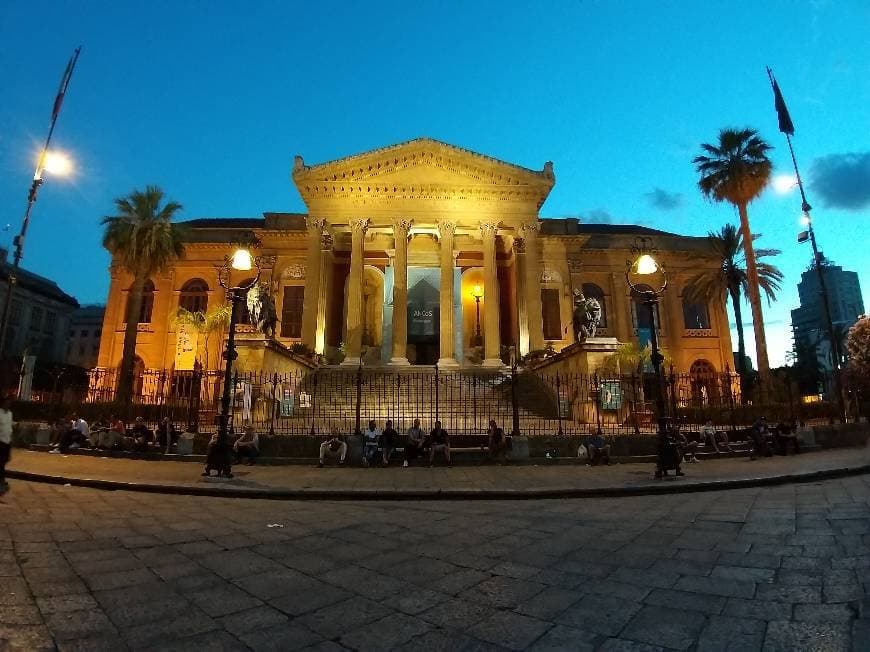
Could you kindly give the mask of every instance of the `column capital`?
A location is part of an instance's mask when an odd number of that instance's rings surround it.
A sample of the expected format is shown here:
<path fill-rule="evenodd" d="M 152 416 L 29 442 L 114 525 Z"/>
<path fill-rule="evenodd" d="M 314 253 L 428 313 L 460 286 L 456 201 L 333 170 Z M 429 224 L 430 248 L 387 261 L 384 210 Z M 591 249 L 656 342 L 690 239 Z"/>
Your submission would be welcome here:
<path fill-rule="evenodd" d="M 524 222 L 519 226 L 519 230 L 523 237 L 530 238 L 535 237 L 540 230 L 540 224 L 537 220 L 533 221 Z"/>
<path fill-rule="evenodd" d="M 524 254 L 526 251 L 526 243 L 524 238 L 520 237 L 515 237 L 513 240 L 513 246 L 515 253 L 520 254 Z"/>
<path fill-rule="evenodd" d="M 334 244 L 334 240 L 332 235 L 328 233 L 322 233 L 321 236 L 321 251 L 332 251 Z"/>
<path fill-rule="evenodd" d="M 309 215 L 305 217 L 306 228 L 311 232 L 321 233 L 326 223 L 326 220 L 314 217 Z"/>
<path fill-rule="evenodd" d="M 369 226 L 370 221 L 369 218 L 360 218 L 356 219 L 352 219 L 349 221 L 349 225 L 353 233 L 360 233 L 365 234 Z"/>
<path fill-rule="evenodd" d="M 437 225 L 438 230 L 441 237 L 452 236 L 455 232 L 456 227 L 456 223 L 448 220 L 440 220 Z"/>
<path fill-rule="evenodd" d="M 498 228 L 498 223 L 494 222 L 480 221 L 479 226 L 483 238 L 494 237 Z"/>
<path fill-rule="evenodd" d="M 410 230 L 413 225 L 413 219 L 407 218 L 395 218 L 393 222 L 394 233 L 399 231 L 404 232 L 406 236 Z"/>

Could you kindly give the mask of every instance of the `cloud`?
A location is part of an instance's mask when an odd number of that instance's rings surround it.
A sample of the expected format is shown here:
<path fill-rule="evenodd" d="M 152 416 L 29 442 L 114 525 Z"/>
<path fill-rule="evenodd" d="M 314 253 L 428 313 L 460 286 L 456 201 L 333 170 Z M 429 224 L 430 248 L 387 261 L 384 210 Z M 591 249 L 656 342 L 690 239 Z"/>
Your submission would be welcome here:
<path fill-rule="evenodd" d="M 870 151 L 839 154 L 831 154 L 817 159 L 811 164 L 810 175 L 812 189 L 821 197 L 825 207 L 857 210 L 870 206 Z"/>
<path fill-rule="evenodd" d="M 683 195 L 679 193 L 675 193 L 669 192 L 656 186 L 653 191 L 649 192 L 644 195 L 651 206 L 658 209 L 668 211 L 678 209 L 683 203 Z"/>
<path fill-rule="evenodd" d="M 588 223 L 601 224 L 611 224 L 615 223 L 615 219 L 608 211 L 601 209 L 594 209 L 589 211 L 584 215 L 580 216 L 581 221 Z"/>

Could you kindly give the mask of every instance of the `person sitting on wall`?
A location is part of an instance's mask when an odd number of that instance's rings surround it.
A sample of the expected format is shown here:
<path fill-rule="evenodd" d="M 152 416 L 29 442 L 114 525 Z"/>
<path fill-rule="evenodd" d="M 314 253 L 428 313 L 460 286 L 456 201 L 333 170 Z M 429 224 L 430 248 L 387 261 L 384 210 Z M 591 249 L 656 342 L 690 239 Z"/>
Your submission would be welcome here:
<path fill-rule="evenodd" d="M 762 455 L 770 457 L 773 454 L 770 446 L 770 440 L 771 434 L 765 416 L 761 416 L 753 425 L 750 433 L 753 443 L 753 448 L 750 457 L 751 460 L 755 460 L 758 456 Z"/>
<path fill-rule="evenodd" d="M 412 427 L 407 430 L 407 440 L 404 452 L 406 456 L 402 467 L 408 467 L 412 461 L 423 454 L 425 441 L 425 436 L 421 427 L 419 418 L 415 418 Z"/>
<path fill-rule="evenodd" d="M 338 430 L 333 427 L 330 439 L 321 443 L 320 447 L 318 468 L 323 468 L 326 457 L 339 457 L 339 465 L 344 466 L 347 450 L 347 445 L 342 439 Z"/>
<path fill-rule="evenodd" d="M 133 450 L 139 452 L 147 452 L 149 443 L 151 443 L 153 436 L 152 431 L 146 426 L 142 417 L 136 417 L 134 424 L 131 430 L 132 444 Z"/>
<path fill-rule="evenodd" d="M 364 437 L 363 466 L 368 467 L 373 464 L 378 450 L 378 446 L 381 438 L 382 432 L 377 426 L 375 420 L 370 420 L 367 429 L 363 432 Z"/>
<path fill-rule="evenodd" d="M 392 420 L 387 420 L 381 437 L 380 444 L 382 452 L 382 460 L 384 466 L 388 466 L 390 458 L 395 447 L 395 443 L 398 437 L 398 433 L 393 426 Z"/>
<path fill-rule="evenodd" d="M 601 463 L 608 465 L 611 463 L 610 458 L 611 445 L 606 443 L 601 434 L 597 433 L 587 438 L 586 447 L 588 452 L 589 464 L 595 466 Z"/>
<path fill-rule="evenodd" d="M 157 440 L 160 447 L 168 452 L 169 448 L 177 444 L 178 438 L 180 436 L 180 432 L 176 430 L 168 417 L 164 417 L 158 426 L 157 433 Z"/>
<path fill-rule="evenodd" d="M 503 429 L 498 427 L 494 419 L 490 419 L 487 432 L 488 436 L 488 456 L 491 461 L 499 457 L 503 459 L 506 448 L 506 441 Z"/>
<path fill-rule="evenodd" d="M 434 462 L 434 459 L 437 452 L 443 452 L 447 465 L 451 465 L 450 453 L 449 434 L 442 426 L 441 421 L 436 421 L 430 435 L 431 446 L 430 450 L 429 463 L 430 468 Z"/>
<path fill-rule="evenodd" d="M 717 431 L 713 425 L 712 420 L 708 419 L 700 432 L 702 440 L 708 446 L 718 453 L 722 452 L 719 445 L 721 440 L 724 450 L 731 452 L 732 450 L 729 443 L 728 437 L 726 433 Z"/>
<path fill-rule="evenodd" d="M 253 465 L 255 459 L 259 454 L 259 438 L 255 428 L 251 425 L 247 425 L 244 429 L 243 434 L 235 441 L 234 446 L 235 463 L 240 464 L 243 458 L 247 458 L 249 465 Z"/>
<path fill-rule="evenodd" d="M 793 425 L 787 422 L 780 422 L 777 426 L 774 431 L 778 449 L 781 455 L 787 455 L 789 443 L 793 446 L 795 454 L 801 454 L 799 439 Z"/>
<path fill-rule="evenodd" d="M 57 443 L 56 447 L 49 451 L 51 453 L 66 453 L 70 450 L 78 449 L 89 441 L 87 435 L 83 433 L 83 430 L 88 432 L 87 423 L 74 414 L 61 425 L 62 431 Z"/>
<path fill-rule="evenodd" d="M 101 439 L 108 430 L 110 424 L 108 419 L 102 414 L 96 421 L 90 429 L 89 436 L 90 444 L 92 448 L 98 448 Z"/>
<path fill-rule="evenodd" d="M 683 456 L 683 460 L 690 463 L 699 463 L 700 461 L 697 457 L 697 451 L 701 443 L 697 441 L 690 441 L 684 433 L 678 431 L 676 434 L 676 439 Z"/>
<path fill-rule="evenodd" d="M 125 432 L 125 424 L 115 415 L 111 415 L 109 419 L 109 424 L 107 429 L 101 433 L 98 443 L 98 447 L 107 450 L 112 450 L 120 447 L 121 440 Z"/>

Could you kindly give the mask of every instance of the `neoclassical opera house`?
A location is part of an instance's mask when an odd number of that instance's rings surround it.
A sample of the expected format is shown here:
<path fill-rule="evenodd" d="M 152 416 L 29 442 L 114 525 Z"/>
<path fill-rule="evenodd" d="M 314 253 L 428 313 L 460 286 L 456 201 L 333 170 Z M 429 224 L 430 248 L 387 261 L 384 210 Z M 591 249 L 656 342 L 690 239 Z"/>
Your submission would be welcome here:
<path fill-rule="evenodd" d="M 661 301 L 657 325 L 663 346 L 678 372 L 722 371 L 733 364 L 725 304 L 697 305 L 682 299 L 684 282 L 703 264 L 704 240 L 630 225 L 586 224 L 574 219 L 543 219 L 538 215 L 556 180 L 552 162 L 535 171 L 425 137 L 325 163 L 311 164 L 296 156 L 291 177 L 308 210 L 307 214 L 268 212 L 258 219 L 192 219 L 184 257 L 165 273 L 149 280 L 140 317 L 137 355 L 140 366 L 153 369 L 180 370 L 174 317 L 179 307 L 205 311 L 226 301 L 218 270 L 237 244 L 256 238 L 262 262 L 261 278 L 272 291 L 279 320 L 275 338 L 288 348 L 298 341 L 338 362 L 372 365 L 502 366 L 503 347 L 517 346 L 521 355 L 550 346 L 559 350 L 575 341 L 571 323 L 574 289 L 599 300 L 603 309 L 600 335 L 645 345 L 653 324 L 625 280 L 626 263 L 637 237 L 648 237 L 668 272 L 669 286 Z M 126 299 L 132 279 L 114 261 L 98 365 L 116 368 L 122 355 Z M 200 361 L 210 369 L 220 366 L 220 335 L 195 344 Z M 234 272 L 230 282 L 243 282 L 241 273 Z"/>

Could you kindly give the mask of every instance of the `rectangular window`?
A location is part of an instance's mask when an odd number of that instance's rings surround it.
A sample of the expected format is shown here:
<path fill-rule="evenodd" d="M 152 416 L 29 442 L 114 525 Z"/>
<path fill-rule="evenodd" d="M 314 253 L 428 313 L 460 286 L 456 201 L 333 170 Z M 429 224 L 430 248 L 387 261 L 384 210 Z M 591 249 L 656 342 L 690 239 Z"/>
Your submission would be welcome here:
<path fill-rule="evenodd" d="M 562 339 L 559 292 L 559 289 L 542 289 L 541 294 L 543 325 L 543 334 L 545 340 L 557 340 Z"/>
<path fill-rule="evenodd" d="M 43 314 L 43 308 L 36 306 L 32 306 L 31 311 L 30 330 L 40 330 L 42 326 Z"/>
<path fill-rule="evenodd" d="M 43 332 L 47 334 L 53 335 L 55 331 L 57 322 L 57 314 L 51 311 L 47 311 L 45 316 L 45 320 Z"/>
<path fill-rule="evenodd" d="M 283 294 L 282 314 L 281 319 L 281 337 L 296 338 L 301 338 L 304 292 L 304 286 L 285 286 Z"/>
<path fill-rule="evenodd" d="M 707 306 L 703 304 L 689 303 L 684 300 L 683 305 L 684 327 L 687 329 L 710 329 L 710 321 Z"/>
<path fill-rule="evenodd" d="M 87 338 L 89 334 L 89 331 L 84 329 L 80 331 L 80 337 L 85 338 Z"/>

